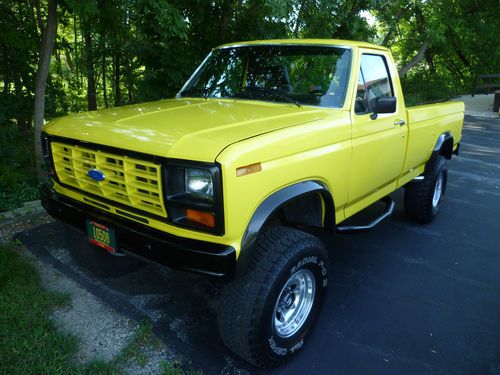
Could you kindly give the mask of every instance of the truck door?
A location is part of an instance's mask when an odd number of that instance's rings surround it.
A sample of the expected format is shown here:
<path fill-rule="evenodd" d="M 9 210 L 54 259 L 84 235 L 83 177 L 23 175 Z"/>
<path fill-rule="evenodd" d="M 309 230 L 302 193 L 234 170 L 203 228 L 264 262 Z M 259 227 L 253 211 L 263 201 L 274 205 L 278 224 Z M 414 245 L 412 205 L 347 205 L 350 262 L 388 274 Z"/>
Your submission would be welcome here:
<path fill-rule="evenodd" d="M 393 191 L 403 166 L 407 141 L 407 127 L 404 123 L 405 117 L 405 112 L 399 80 L 395 82 L 391 79 L 397 72 L 390 55 L 383 51 L 361 50 L 359 57 L 359 68 L 357 72 L 357 84 L 352 111 L 352 165 L 349 195 L 349 202 L 346 208 L 346 217 L 351 215 Z M 369 116 L 374 113 L 376 101 L 379 97 L 394 97 L 398 98 L 395 113 L 380 114 L 374 119 Z"/>

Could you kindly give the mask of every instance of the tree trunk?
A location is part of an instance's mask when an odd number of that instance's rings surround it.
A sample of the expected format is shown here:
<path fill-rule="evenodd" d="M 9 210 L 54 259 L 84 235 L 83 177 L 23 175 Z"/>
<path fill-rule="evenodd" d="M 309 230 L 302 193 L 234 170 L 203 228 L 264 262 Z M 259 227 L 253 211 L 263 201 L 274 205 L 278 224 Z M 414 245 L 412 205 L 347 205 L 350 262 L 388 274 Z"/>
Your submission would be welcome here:
<path fill-rule="evenodd" d="M 102 76 L 103 92 L 103 96 L 105 107 L 106 108 L 108 108 L 107 86 L 106 81 L 106 58 L 105 37 L 105 33 L 103 32 L 101 36 L 101 43 L 102 63 Z"/>
<path fill-rule="evenodd" d="M 37 19 L 38 26 L 40 30 L 40 33 L 43 33 L 43 22 L 41 12 L 40 0 L 35 0 L 36 19 Z"/>
<path fill-rule="evenodd" d="M 30 0 L 27 0 L 26 3 L 30 10 L 29 14 L 30 20 L 32 23 L 34 27 L 37 37 L 39 39 L 43 31 L 40 27 L 41 26 L 37 21 L 35 13 L 39 13 L 40 12 L 36 9 L 36 5 L 37 4 L 33 5 Z"/>
<path fill-rule="evenodd" d="M 24 102 L 25 98 L 27 95 L 28 87 L 24 84 L 22 74 L 19 72 L 14 75 L 14 88 L 16 96 L 19 102 Z M 17 125 L 22 128 L 25 133 L 28 133 L 31 128 L 31 116 L 23 111 L 17 117 Z"/>
<path fill-rule="evenodd" d="M 427 41 L 423 43 L 423 44 L 418 51 L 418 52 L 416 56 L 412 58 L 412 60 L 402 67 L 398 72 L 400 77 L 404 77 L 408 72 L 411 69 L 420 63 L 424 57 L 426 51 L 429 45 Z"/>
<path fill-rule="evenodd" d="M 128 102 L 131 103 L 133 102 L 133 86 L 131 82 L 131 80 L 129 80 L 128 89 Z"/>
<path fill-rule="evenodd" d="M 448 32 L 448 40 L 450 40 L 453 46 L 455 52 L 457 56 L 465 67 L 470 70 L 471 65 L 467 58 L 463 52 L 459 42 L 457 42 L 455 35 L 455 33 L 449 27 Z"/>
<path fill-rule="evenodd" d="M 62 74 L 62 65 L 60 52 L 58 48 L 58 45 L 55 45 L 54 50 L 54 54 L 57 64 L 56 63 L 56 68 L 57 74 L 61 76 Z"/>
<path fill-rule="evenodd" d="M 430 70 L 432 74 L 436 74 L 436 70 L 434 62 L 434 56 L 431 51 L 432 50 L 428 49 L 425 54 L 425 57 Z"/>
<path fill-rule="evenodd" d="M 77 20 L 76 15 L 75 13 L 73 17 L 74 29 L 74 45 L 75 59 L 74 61 L 77 84 L 78 87 L 80 87 L 79 71 L 78 52 L 78 48 L 77 41 L 78 43 L 77 36 Z"/>
<path fill-rule="evenodd" d="M 34 113 L 34 134 L 35 156 L 37 174 L 39 179 L 44 178 L 43 167 L 43 157 L 40 139 L 41 131 L 44 121 L 45 89 L 50 65 L 50 61 L 56 33 L 57 0 L 49 0 L 48 7 L 47 26 L 43 33 L 39 51 L 39 59 L 35 82 Z"/>
<path fill-rule="evenodd" d="M 96 95 L 96 90 L 95 77 L 93 57 L 92 44 L 90 29 L 89 25 L 85 23 L 84 30 L 85 49 L 86 55 L 87 81 L 87 91 L 88 111 L 97 110 Z"/>
<path fill-rule="evenodd" d="M 66 59 L 67 64 L 71 72 L 73 72 L 75 69 L 75 67 L 72 59 L 70 50 L 66 48 L 65 50 L 64 48 L 64 52 Z"/>
<path fill-rule="evenodd" d="M 132 103 L 133 99 L 133 67 L 131 61 L 131 59 L 127 59 L 128 63 L 127 76 L 127 84 L 128 98 L 128 102 L 131 103 Z"/>
<path fill-rule="evenodd" d="M 227 27 L 229 22 L 229 20 L 232 14 L 234 5 L 232 0 L 225 0 L 222 5 L 221 10 L 221 21 L 219 29 L 220 41 L 224 42 L 226 38 Z"/>
<path fill-rule="evenodd" d="M 114 62 L 114 77 L 115 97 L 115 106 L 119 106 L 121 102 L 121 96 L 120 81 L 121 77 L 120 66 L 120 57 L 118 51 L 115 55 Z"/>

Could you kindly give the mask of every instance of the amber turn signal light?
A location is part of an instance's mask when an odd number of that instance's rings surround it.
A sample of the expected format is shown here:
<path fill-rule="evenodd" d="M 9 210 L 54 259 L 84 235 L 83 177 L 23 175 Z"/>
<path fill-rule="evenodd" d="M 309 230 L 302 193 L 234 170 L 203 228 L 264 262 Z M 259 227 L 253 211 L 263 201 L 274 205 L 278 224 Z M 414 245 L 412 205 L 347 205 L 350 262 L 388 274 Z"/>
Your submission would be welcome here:
<path fill-rule="evenodd" d="M 262 168 L 260 161 L 259 163 L 256 163 L 249 165 L 237 168 L 236 171 L 236 176 L 238 177 L 254 173 L 259 172 L 263 169 Z"/>
<path fill-rule="evenodd" d="M 208 227 L 213 228 L 215 227 L 215 218 L 213 214 L 209 212 L 204 212 L 196 210 L 190 209 L 186 209 L 186 218 L 194 222 L 199 223 Z"/>

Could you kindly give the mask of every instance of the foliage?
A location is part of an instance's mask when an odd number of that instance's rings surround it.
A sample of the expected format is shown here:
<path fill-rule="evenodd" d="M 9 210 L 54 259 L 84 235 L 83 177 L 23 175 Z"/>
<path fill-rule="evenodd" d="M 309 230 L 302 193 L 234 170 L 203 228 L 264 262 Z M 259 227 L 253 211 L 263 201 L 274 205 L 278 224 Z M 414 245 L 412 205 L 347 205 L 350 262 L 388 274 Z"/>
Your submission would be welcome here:
<path fill-rule="evenodd" d="M 410 72 L 402 81 L 402 88 L 405 95 L 405 101 L 407 106 L 411 106 L 421 104 L 447 100 L 457 95 L 457 92 L 454 88 L 451 82 L 447 81 L 446 77 L 440 76 L 429 72 L 424 69 L 417 68 Z"/>
<path fill-rule="evenodd" d="M 456 92 L 468 91 L 474 74 L 495 72 L 500 64 L 500 50 L 496 48 L 479 48 L 479 46 L 496 45 L 496 36 L 500 30 L 499 3 L 495 0 L 486 0 L 480 3 L 474 0 L 450 1 L 396 1 L 350 0 L 335 2 L 323 0 L 226 0 L 206 1 L 196 0 L 65 0 L 59 2 L 57 37 L 48 84 L 46 118 L 86 109 L 87 96 L 95 92 L 97 108 L 174 96 L 193 69 L 215 45 L 238 40 L 283 38 L 340 38 L 371 41 L 389 46 L 401 66 L 410 61 L 422 44 L 428 41 L 429 45 L 417 74 L 432 85 L 443 76 L 447 88 Z M 33 100 L 34 77 L 37 65 L 38 49 L 48 1 L 4 0 L 0 6 L 3 17 L 0 21 L 0 124 L 12 122 L 29 127 Z M 96 82 L 95 87 L 86 87 L 91 75 Z M 376 21 L 368 24 L 367 15 Z M 426 100 L 438 93 L 431 88 L 432 94 Z M 407 82 L 418 82 L 410 76 Z"/>
<path fill-rule="evenodd" d="M 470 92 L 474 75 L 489 73 L 500 73 L 500 50 L 496 48 L 483 48 L 483 46 L 496 46 L 496 36 L 500 31 L 500 3 L 495 0 L 487 0 L 480 2 L 473 0 L 451 1 L 431 1 L 415 0 L 411 2 L 395 1 L 382 3 L 374 12 L 379 20 L 381 32 L 377 41 L 385 41 L 387 46 L 391 48 L 396 59 L 402 65 L 408 63 L 423 44 L 428 41 L 428 48 L 425 52 L 423 63 L 414 68 L 409 77 L 403 78 L 403 86 L 410 90 L 409 94 L 413 102 L 419 102 L 445 98 L 460 93 Z"/>
<path fill-rule="evenodd" d="M 22 206 L 24 202 L 27 202 L 35 200 L 39 198 L 39 190 L 37 185 L 32 185 L 25 182 L 22 182 L 16 185 L 14 191 L 0 191 L 0 212 L 9 211 Z"/>
<path fill-rule="evenodd" d="M 32 141 L 32 132 L 28 129 L 23 129 L 13 124 L 0 126 L 0 160 L 2 161 L 0 165 L 0 212 L 10 210 L 22 206 L 23 202 L 30 201 L 38 199 L 38 183 L 35 177 L 33 164 Z"/>

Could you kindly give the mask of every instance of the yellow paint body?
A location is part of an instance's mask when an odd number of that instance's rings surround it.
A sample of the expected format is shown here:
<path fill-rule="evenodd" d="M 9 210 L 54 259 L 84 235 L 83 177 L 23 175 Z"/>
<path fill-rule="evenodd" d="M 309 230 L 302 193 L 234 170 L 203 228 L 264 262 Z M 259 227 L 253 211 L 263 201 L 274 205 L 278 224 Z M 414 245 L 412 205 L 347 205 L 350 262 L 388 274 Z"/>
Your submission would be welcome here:
<path fill-rule="evenodd" d="M 336 40 L 277 40 L 237 43 L 232 45 L 261 44 L 294 44 L 343 46 L 352 49 L 350 76 L 346 99 L 343 108 L 338 109 L 237 99 L 178 98 L 72 115 L 48 123 L 43 129 L 47 134 L 169 158 L 219 163 L 222 171 L 225 234 L 221 236 L 183 228 L 150 218 L 147 225 L 173 235 L 233 246 L 239 252 L 243 236 L 253 214 L 266 197 L 287 186 L 302 181 L 321 180 L 331 192 L 335 205 L 335 222 L 339 223 L 400 187 L 422 173 L 440 135 L 447 131 L 452 134 L 455 145 L 461 140 L 464 106 L 459 102 L 436 104 L 405 108 L 403 95 L 392 56 L 387 49 L 365 43 Z M 360 60 L 362 53 L 380 54 L 386 57 L 397 101 L 397 111 L 393 114 L 381 114 L 373 121 L 369 115 L 355 115 L 354 107 Z M 107 211 L 111 214 L 136 220 L 109 204 L 104 209 L 98 200 L 55 183 L 55 190 L 61 194 Z M 261 171 L 237 177 L 236 169 L 260 162 Z M 398 120 L 404 120 L 406 125 L 394 125 Z"/>

